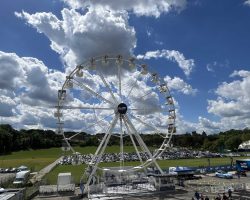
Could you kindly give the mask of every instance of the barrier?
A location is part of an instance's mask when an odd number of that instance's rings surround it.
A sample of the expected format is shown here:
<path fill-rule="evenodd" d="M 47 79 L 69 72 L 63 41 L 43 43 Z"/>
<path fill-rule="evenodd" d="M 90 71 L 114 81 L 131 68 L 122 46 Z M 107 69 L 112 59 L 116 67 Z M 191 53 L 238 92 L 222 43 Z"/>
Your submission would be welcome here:
<path fill-rule="evenodd" d="M 39 189 L 39 193 L 42 194 L 46 195 L 47 194 L 52 194 L 57 192 L 57 185 L 42 185 L 44 186 L 40 186 Z"/>
<path fill-rule="evenodd" d="M 75 184 L 67 184 L 65 185 L 58 185 L 57 188 L 57 192 L 73 192 L 75 189 Z"/>
<path fill-rule="evenodd" d="M 246 183 L 245 185 L 245 189 L 248 190 L 250 190 L 250 183 Z"/>
<path fill-rule="evenodd" d="M 218 193 L 222 193 L 226 192 L 227 193 L 229 189 L 233 192 L 235 191 L 246 190 L 250 190 L 250 183 L 231 183 L 227 184 L 224 182 L 219 185 L 212 185 L 208 186 L 210 184 L 208 183 L 207 182 L 207 186 L 198 185 L 197 182 L 195 186 L 189 185 L 187 186 L 189 187 L 200 192 L 214 193 L 214 194 Z"/>

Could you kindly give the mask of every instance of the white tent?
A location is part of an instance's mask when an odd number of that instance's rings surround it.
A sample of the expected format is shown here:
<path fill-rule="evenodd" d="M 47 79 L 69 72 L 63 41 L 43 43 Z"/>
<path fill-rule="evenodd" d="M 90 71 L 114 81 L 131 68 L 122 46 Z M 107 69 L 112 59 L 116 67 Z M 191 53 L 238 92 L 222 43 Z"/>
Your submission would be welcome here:
<path fill-rule="evenodd" d="M 248 141 L 246 141 L 242 143 L 239 145 L 238 149 L 250 149 L 250 140 Z"/>

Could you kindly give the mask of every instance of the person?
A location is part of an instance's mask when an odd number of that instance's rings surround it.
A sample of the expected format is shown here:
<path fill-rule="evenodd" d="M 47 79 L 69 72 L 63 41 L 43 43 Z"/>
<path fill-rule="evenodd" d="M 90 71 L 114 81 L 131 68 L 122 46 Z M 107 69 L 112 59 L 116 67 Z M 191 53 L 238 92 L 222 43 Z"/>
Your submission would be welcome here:
<path fill-rule="evenodd" d="M 214 199 L 218 200 L 221 200 L 221 197 L 219 193 L 218 193 L 217 197 Z"/>
<path fill-rule="evenodd" d="M 232 196 L 232 191 L 229 187 L 228 194 L 228 196 L 231 200 Z"/>
<path fill-rule="evenodd" d="M 209 197 L 207 196 L 205 196 L 205 200 L 209 200 Z"/>
<path fill-rule="evenodd" d="M 200 195 L 197 190 L 195 193 L 195 198 L 198 200 L 200 199 Z"/>
<path fill-rule="evenodd" d="M 240 178 L 240 171 L 237 171 L 237 174 L 239 180 Z"/>
<path fill-rule="evenodd" d="M 228 200 L 228 198 L 225 193 L 223 193 L 222 200 Z"/>

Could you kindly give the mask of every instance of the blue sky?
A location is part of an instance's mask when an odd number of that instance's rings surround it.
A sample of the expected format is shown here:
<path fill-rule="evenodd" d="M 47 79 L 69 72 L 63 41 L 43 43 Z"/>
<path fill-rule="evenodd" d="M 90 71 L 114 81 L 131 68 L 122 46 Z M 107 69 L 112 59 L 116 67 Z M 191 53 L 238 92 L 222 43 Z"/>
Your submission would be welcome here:
<path fill-rule="evenodd" d="M 92 56 L 99 55 L 105 52 L 105 47 L 113 43 L 113 47 L 108 47 L 109 53 L 122 48 L 121 53 L 144 57 L 153 71 L 157 71 L 168 83 L 176 102 L 179 116 L 177 125 L 181 133 L 194 130 L 212 133 L 233 128 L 241 128 L 249 127 L 250 103 L 249 89 L 250 85 L 250 61 L 249 57 L 250 47 L 250 27 L 249 23 L 250 15 L 250 1 L 242 0 L 223 0 L 214 2 L 209 0 L 178 0 L 174 1 L 160 0 L 155 7 L 154 1 L 149 1 L 145 4 L 138 0 L 132 4 L 125 0 L 119 5 L 113 0 L 90 2 L 92 1 L 70 0 L 66 2 L 58 0 L 48 1 L 21 0 L 6 1 L 0 2 L 0 44 L 2 71 L 0 65 L 0 78 L 4 80 L 0 84 L 0 93 L 2 97 L 0 103 L 0 118 L 3 123 L 10 123 L 19 128 L 27 128 L 38 123 L 40 128 L 54 128 L 48 123 L 50 115 L 35 109 L 28 113 L 39 113 L 40 118 L 36 117 L 32 120 L 27 120 L 30 116 L 25 110 L 37 101 L 46 106 L 46 99 L 53 99 L 49 93 L 57 90 L 55 86 L 60 86 L 66 74 L 71 70 L 73 65 Z M 27 77 L 37 65 L 42 77 L 41 82 L 35 87 Z M 6 74 L 13 62 L 17 62 L 20 69 L 12 68 L 18 72 L 8 80 Z M 45 96 L 37 95 L 39 84 L 44 85 L 48 90 Z M 61 73 L 62 77 L 58 78 L 58 74 L 54 72 L 48 73 L 49 68 Z M 103 28 L 97 28 L 103 19 Z M 13 88 L 6 86 L 6 84 L 13 84 Z M 96 37 L 96 42 L 91 38 Z M 29 57 L 28 61 L 23 57 Z M 122 29 L 119 24 L 123 25 Z"/>

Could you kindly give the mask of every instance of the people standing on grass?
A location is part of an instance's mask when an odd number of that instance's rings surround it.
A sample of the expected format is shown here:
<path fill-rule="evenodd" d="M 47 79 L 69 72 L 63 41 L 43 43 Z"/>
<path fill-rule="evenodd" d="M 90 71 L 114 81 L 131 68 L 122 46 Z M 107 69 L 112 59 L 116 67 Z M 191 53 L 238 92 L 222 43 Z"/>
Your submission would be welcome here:
<path fill-rule="evenodd" d="M 232 199 L 232 190 L 230 188 L 228 191 L 228 195 L 229 199 Z"/>
<path fill-rule="evenodd" d="M 221 195 L 218 193 L 217 198 L 216 196 L 215 200 L 221 200 Z"/>
<path fill-rule="evenodd" d="M 237 171 L 237 174 L 239 180 L 240 178 L 240 171 Z"/>
<path fill-rule="evenodd" d="M 195 198 L 198 200 L 200 199 L 200 195 L 197 190 L 195 193 Z"/>
<path fill-rule="evenodd" d="M 228 198 L 226 194 L 224 193 L 223 192 L 222 200 L 228 200 Z"/>

